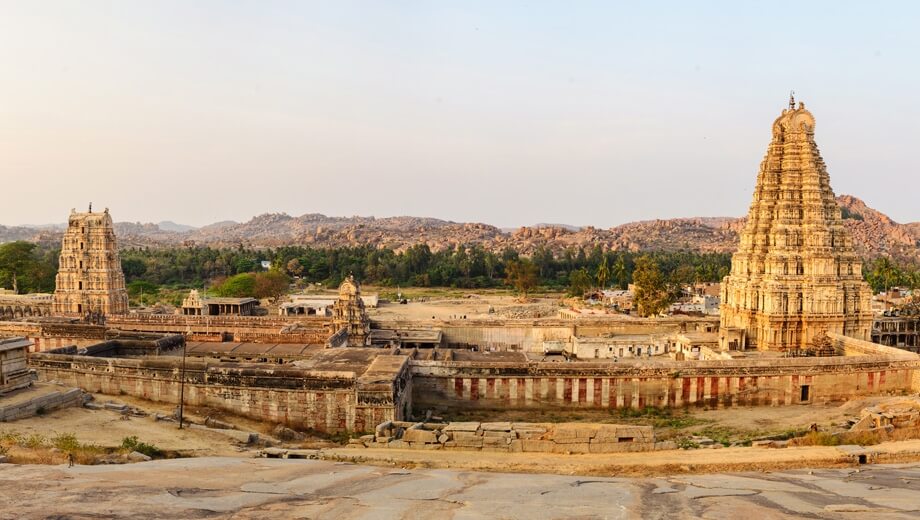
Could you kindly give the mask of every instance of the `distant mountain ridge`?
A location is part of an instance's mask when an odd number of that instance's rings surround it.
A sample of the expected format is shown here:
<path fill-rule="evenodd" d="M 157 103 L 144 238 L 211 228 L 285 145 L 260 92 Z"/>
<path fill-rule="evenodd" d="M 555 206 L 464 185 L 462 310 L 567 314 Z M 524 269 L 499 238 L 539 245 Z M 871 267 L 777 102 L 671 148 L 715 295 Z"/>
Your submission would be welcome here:
<path fill-rule="evenodd" d="M 655 250 L 669 251 L 734 252 L 745 217 L 703 217 L 664 219 L 633 222 L 605 229 L 557 224 L 540 224 L 507 230 L 483 223 L 460 223 L 433 218 L 402 216 L 381 218 L 369 217 L 331 217 L 314 213 L 294 217 L 284 213 L 265 213 L 245 222 L 223 221 L 196 228 L 166 221 L 159 224 L 119 222 L 115 225 L 121 247 L 147 247 L 186 245 L 272 247 L 295 245 L 319 247 L 368 246 L 401 250 L 422 242 L 435 250 L 462 245 L 478 245 L 497 252 L 509 247 L 523 254 L 530 254 L 543 247 L 554 251 L 599 245 L 607 249 L 632 251 Z M 859 251 L 869 257 L 884 255 L 920 261 L 920 222 L 899 224 L 854 196 L 842 195 L 837 198 Z M 59 241 L 62 230 L 56 227 L 0 227 L 0 242 L 16 240 Z"/>

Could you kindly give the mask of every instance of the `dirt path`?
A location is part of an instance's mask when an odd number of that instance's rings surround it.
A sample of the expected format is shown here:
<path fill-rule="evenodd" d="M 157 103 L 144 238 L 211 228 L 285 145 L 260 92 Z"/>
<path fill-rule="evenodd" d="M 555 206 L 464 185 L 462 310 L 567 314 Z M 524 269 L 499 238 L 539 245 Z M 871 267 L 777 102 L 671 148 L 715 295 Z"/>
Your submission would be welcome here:
<path fill-rule="evenodd" d="M 427 450 L 371 449 L 340 448 L 323 450 L 323 458 L 369 464 L 397 466 L 407 468 L 443 468 L 488 471 L 562 474 L 567 475 L 648 476 L 678 473 L 707 473 L 733 471 L 758 471 L 808 467 L 841 467 L 854 465 L 852 458 L 838 447 L 812 446 L 777 449 L 740 447 L 736 448 L 683 450 L 608 454 L 575 455 L 530 453 L 526 454 Z M 887 443 L 866 447 L 867 451 L 879 454 L 877 461 L 887 463 L 920 461 L 920 440 Z"/>

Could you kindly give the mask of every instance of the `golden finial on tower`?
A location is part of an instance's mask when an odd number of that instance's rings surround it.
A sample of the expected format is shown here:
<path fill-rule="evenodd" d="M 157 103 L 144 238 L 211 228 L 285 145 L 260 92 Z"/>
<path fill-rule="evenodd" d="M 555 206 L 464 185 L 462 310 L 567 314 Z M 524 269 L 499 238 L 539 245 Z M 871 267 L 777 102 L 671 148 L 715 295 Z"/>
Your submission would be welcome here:
<path fill-rule="evenodd" d="M 795 109 L 795 105 L 794 90 L 791 90 L 790 93 L 789 103 L 789 107 L 790 111 Z"/>

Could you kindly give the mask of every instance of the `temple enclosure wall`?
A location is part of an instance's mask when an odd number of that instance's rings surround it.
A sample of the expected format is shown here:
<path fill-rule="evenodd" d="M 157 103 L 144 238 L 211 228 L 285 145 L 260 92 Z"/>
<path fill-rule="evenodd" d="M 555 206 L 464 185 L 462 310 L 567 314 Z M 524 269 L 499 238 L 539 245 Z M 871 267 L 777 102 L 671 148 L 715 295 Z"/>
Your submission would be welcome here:
<path fill-rule="evenodd" d="M 211 407 L 255 419 L 325 432 L 354 431 L 359 432 L 372 431 L 379 422 L 402 419 L 404 411 L 411 407 L 408 364 L 406 356 L 385 356 L 378 367 L 375 360 L 361 378 L 351 371 L 319 371 L 273 366 L 215 364 L 193 359 L 187 359 L 185 373 L 185 405 Z M 178 403 L 181 372 L 180 364 L 175 357 L 134 359 L 96 357 L 76 354 L 75 348 L 30 355 L 30 363 L 42 381 L 54 380 L 66 385 L 79 387 L 89 391 L 112 395 L 128 395 L 159 402 Z"/>
<path fill-rule="evenodd" d="M 228 316 L 148 315 L 142 316 L 111 316 L 107 323 L 111 327 L 127 330 L 147 332 L 191 334 L 196 341 L 223 341 L 281 343 L 301 343 L 324 344 L 332 333 L 332 322 L 330 318 L 310 316 L 284 317 Z"/>
<path fill-rule="evenodd" d="M 453 348 L 477 347 L 484 350 L 543 352 L 544 342 L 555 342 L 572 343 L 575 337 L 599 337 L 612 334 L 667 334 L 691 331 L 710 332 L 718 328 L 718 318 L 707 317 L 699 318 L 688 318 L 648 319 L 624 317 L 620 319 L 531 319 L 455 320 L 435 320 L 428 322 L 389 320 L 373 320 L 374 328 L 391 329 L 413 329 L 436 328 L 442 332 L 442 346 Z"/>
<path fill-rule="evenodd" d="M 105 340 L 107 326 L 77 323 L 0 321 L 0 336 L 19 336 L 27 338 L 32 344 L 29 349 L 30 352 L 37 352 L 74 345 L 81 347 L 93 345 Z"/>
<path fill-rule="evenodd" d="M 413 381 L 413 400 L 416 410 L 477 409 L 584 408 L 608 409 L 658 407 L 689 407 L 775 406 L 829 402 L 876 394 L 897 394 L 920 390 L 920 357 L 901 351 L 889 353 L 868 342 L 837 338 L 836 341 L 846 343 L 851 351 L 859 350 L 862 355 L 821 358 L 782 358 L 705 361 L 648 361 L 641 364 L 580 363 L 507 363 L 459 361 L 412 361 Z"/>

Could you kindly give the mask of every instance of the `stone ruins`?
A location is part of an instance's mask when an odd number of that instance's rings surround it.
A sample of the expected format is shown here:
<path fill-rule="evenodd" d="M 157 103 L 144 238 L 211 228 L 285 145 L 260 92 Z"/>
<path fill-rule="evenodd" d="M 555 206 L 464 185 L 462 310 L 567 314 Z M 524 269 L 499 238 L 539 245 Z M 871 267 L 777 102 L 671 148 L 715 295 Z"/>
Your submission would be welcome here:
<path fill-rule="evenodd" d="M 96 319 L 109 315 L 122 315 L 128 313 L 128 298 L 114 231 L 113 222 L 107 208 L 103 213 L 93 212 L 91 206 L 87 213 L 79 213 L 72 209 L 62 244 L 52 310 L 57 315 Z"/>
<path fill-rule="evenodd" d="M 584 315 L 447 319 L 369 316 L 357 279 L 345 278 L 334 301 L 296 300 L 275 315 L 251 316 L 256 301 L 205 298 L 193 291 L 183 303 L 181 314 L 130 313 L 109 211 L 72 213 L 63 242 L 51 319 L 37 306 L 0 307 L 0 336 L 19 336 L 16 349 L 30 348 L 29 366 L 39 378 L 102 393 L 177 403 L 182 383 L 184 402 L 292 427 L 329 432 L 374 432 L 376 425 L 389 422 L 397 429 L 368 439 L 367 444 L 404 443 L 421 449 L 490 448 L 512 451 L 577 451 L 651 449 L 655 442 L 649 433 L 609 426 L 604 431 L 522 423 L 525 432 L 510 424 L 485 423 L 424 426 L 414 418 L 452 411 L 623 409 L 804 405 L 920 390 L 920 357 L 913 352 L 868 342 L 872 319 L 869 288 L 862 280 L 862 265 L 845 228 L 815 141 L 813 116 L 802 105 L 789 107 L 774 123 L 773 137 L 760 170 L 748 220 L 723 289 L 721 316 L 646 318 Z M 883 340 L 900 346 L 917 327 L 885 322 Z"/>
<path fill-rule="evenodd" d="M 854 248 L 852 239 L 845 227 L 829 181 L 827 170 L 814 139 L 815 119 L 801 102 L 797 109 L 791 99 L 790 106 L 773 122 L 773 137 L 761 166 L 746 225 L 742 233 L 739 248 L 733 257 L 730 275 L 725 278 L 722 288 L 720 347 L 732 350 L 750 348 L 781 351 L 807 348 L 816 334 L 823 330 L 867 341 L 872 322 L 871 290 L 862 277 L 862 263 Z"/>

